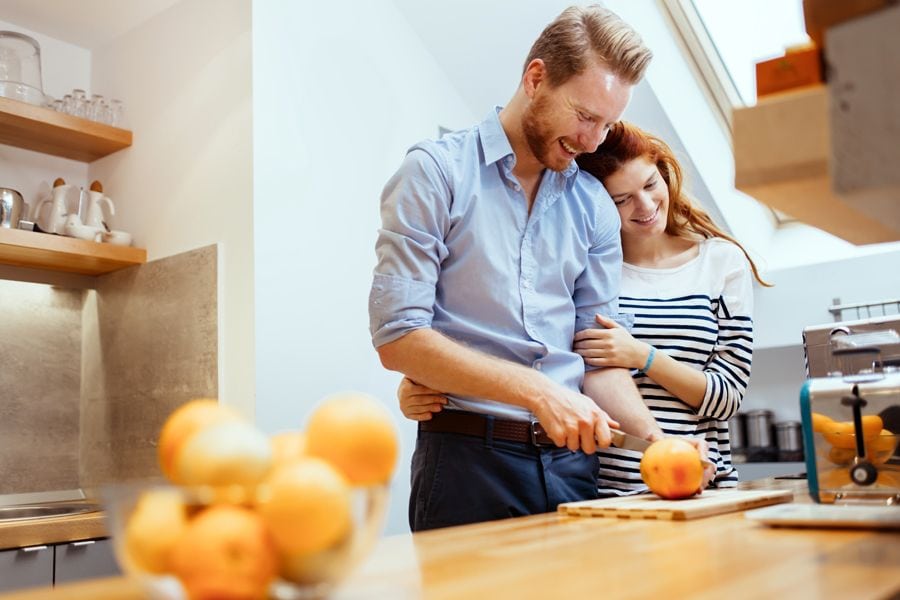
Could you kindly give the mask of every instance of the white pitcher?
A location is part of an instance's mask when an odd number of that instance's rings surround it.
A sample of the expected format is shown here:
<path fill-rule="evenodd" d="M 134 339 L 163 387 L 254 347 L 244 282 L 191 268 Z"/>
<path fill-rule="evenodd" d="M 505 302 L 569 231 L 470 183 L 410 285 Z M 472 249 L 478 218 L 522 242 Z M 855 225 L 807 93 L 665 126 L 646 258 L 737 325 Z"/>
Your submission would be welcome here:
<path fill-rule="evenodd" d="M 39 228 L 43 231 L 49 233 L 57 233 L 63 235 L 69 210 L 67 204 L 67 196 L 73 186 L 64 183 L 53 188 L 49 196 L 40 201 L 35 208 L 35 220 Z M 44 208 L 46 204 L 48 208 Z"/>
<path fill-rule="evenodd" d="M 96 228 L 100 230 L 106 229 L 103 222 L 107 220 L 103 212 L 102 205 L 106 204 L 109 210 L 109 216 L 115 215 L 115 208 L 112 200 L 101 192 L 92 190 L 86 192 L 88 196 L 88 201 L 85 209 L 83 221 L 84 225 Z"/>

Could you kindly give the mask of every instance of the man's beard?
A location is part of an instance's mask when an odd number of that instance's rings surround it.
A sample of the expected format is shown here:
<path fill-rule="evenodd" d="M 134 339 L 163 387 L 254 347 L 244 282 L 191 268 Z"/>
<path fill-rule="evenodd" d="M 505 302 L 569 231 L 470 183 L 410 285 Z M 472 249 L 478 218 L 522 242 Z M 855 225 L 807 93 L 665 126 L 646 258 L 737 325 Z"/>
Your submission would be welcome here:
<path fill-rule="evenodd" d="M 556 171 L 563 171 L 571 164 L 571 160 L 567 160 L 563 163 L 559 158 L 551 165 L 551 153 L 555 138 L 551 132 L 552 128 L 549 117 L 551 101 L 546 95 L 540 95 L 526 109 L 522 122 L 524 136 L 532 153 L 539 162 L 549 169 Z"/>

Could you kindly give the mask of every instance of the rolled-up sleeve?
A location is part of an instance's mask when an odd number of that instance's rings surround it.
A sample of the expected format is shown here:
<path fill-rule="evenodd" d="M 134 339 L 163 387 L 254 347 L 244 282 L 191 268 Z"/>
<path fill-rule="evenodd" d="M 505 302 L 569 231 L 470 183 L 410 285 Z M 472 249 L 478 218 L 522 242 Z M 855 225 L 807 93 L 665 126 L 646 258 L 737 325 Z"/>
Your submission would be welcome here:
<path fill-rule="evenodd" d="M 589 252 L 586 268 L 575 283 L 574 301 L 576 312 L 575 332 L 598 327 L 594 315 L 601 314 L 615 321 L 630 331 L 634 322 L 634 315 L 618 312 L 618 298 L 620 290 L 623 255 L 620 234 L 620 219 L 611 200 L 605 193 L 601 202 L 608 202 L 608 208 L 599 212 L 601 222 L 597 224 L 595 240 Z M 597 368 L 586 366 L 586 371 Z"/>
<path fill-rule="evenodd" d="M 385 186 L 381 200 L 382 227 L 379 231 L 376 247 L 377 262 L 369 297 L 370 331 L 374 346 L 378 347 L 398 339 L 413 330 L 430 327 L 434 312 L 435 291 L 442 263 L 449 253 L 444 242 L 449 229 L 451 192 L 436 155 L 421 148 L 415 148 L 409 152 L 400 168 Z"/>

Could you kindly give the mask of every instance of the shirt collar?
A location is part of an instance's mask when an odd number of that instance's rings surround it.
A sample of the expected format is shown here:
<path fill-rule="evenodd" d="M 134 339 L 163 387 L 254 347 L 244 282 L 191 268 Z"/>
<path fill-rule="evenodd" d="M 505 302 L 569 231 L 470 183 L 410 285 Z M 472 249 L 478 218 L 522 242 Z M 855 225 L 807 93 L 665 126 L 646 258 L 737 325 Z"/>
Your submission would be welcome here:
<path fill-rule="evenodd" d="M 515 159 L 512 147 L 499 119 L 500 106 L 495 106 L 484 120 L 479 126 L 480 137 L 480 141 L 486 165 L 490 165 L 504 158 L 509 157 L 513 159 L 513 164 Z"/>
<path fill-rule="evenodd" d="M 507 135 L 499 119 L 500 106 L 495 106 L 479 126 L 480 140 L 486 165 L 490 165 L 502 159 L 509 158 L 506 162 L 507 168 L 511 170 L 515 165 L 515 156 Z M 574 159 L 567 168 L 561 173 L 567 180 L 578 172 L 578 167 Z"/>

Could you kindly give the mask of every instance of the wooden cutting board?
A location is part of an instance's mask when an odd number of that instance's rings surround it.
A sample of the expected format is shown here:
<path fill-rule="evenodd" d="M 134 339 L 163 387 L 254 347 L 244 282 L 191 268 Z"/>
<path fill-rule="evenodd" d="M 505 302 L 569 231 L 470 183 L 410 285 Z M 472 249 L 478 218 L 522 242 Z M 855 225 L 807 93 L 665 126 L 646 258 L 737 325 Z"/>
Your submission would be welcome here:
<path fill-rule="evenodd" d="M 567 515 L 578 516 L 669 520 L 687 520 L 791 501 L 793 496 L 790 490 L 736 490 L 720 489 L 704 491 L 700 496 L 682 500 L 665 500 L 653 494 L 644 494 L 633 496 L 565 503 L 559 505 L 558 511 Z"/>

